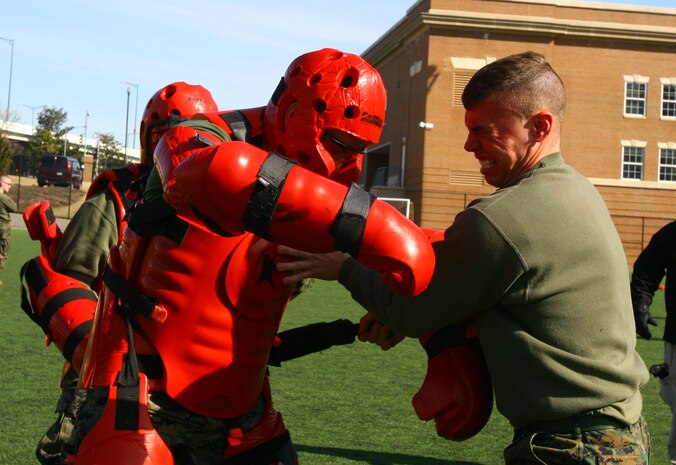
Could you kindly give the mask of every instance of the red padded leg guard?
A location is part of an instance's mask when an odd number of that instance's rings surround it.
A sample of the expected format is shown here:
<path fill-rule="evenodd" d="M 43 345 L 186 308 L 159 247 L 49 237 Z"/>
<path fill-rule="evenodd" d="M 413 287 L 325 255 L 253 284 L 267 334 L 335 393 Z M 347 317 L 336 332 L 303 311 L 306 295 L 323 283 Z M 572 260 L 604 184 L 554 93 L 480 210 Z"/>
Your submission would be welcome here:
<path fill-rule="evenodd" d="M 147 384 L 147 379 L 144 374 L 140 374 L 140 386 L 138 428 L 134 430 L 125 430 L 115 429 L 116 423 L 116 410 L 118 403 L 118 385 L 111 385 L 108 400 L 101 418 L 83 440 L 75 457 L 69 457 L 67 464 L 72 465 L 174 465 L 173 456 L 151 422 L 147 406 L 148 395 Z"/>

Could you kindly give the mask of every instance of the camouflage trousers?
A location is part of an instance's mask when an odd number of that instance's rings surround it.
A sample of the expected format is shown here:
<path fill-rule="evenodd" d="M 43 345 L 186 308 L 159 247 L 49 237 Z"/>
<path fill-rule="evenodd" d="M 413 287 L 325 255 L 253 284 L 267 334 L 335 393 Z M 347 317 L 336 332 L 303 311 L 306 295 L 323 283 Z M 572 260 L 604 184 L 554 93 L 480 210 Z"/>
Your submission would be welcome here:
<path fill-rule="evenodd" d="M 228 438 L 226 433 L 231 425 L 228 420 L 203 416 L 190 412 L 179 405 L 164 392 L 150 392 L 148 400 L 148 409 L 153 425 L 171 451 L 175 465 L 251 465 L 277 463 L 284 465 L 295 465 L 298 461 L 297 453 L 293 444 L 287 433 L 276 438 L 271 438 L 269 444 L 274 450 L 257 455 L 249 461 L 251 454 L 243 453 L 241 459 L 237 456 L 227 461 L 223 461 L 223 453 L 228 444 Z M 108 394 L 108 388 L 95 387 L 88 390 L 85 403 L 79 411 L 75 427 L 62 448 L 66 454 L 77 454 L 80 443 L 100 418 L 106 405 Z M 265 412 L 266 404 L 262 398 L 251 412 L 237 419 L 237 425 L 246 433 L 256 426 Z"/>
<path fill-rule="evenodd" d="M 0 227 L 0 274 L 4 269 L 6 260 L 9 250 L 11 235 L 11 229 L 8 225 L 8 227 Z"/>
<path fill-rule="evenodd" d="M 61 385 L 62 391 L 61 396 L 57 404 L 56 411 L 58 415 L 57 419 L 41 439 L 36 450 L 36 456 L 39 462 L 43 465 L 60 465 L 64 464 L 65 458 L 64 447 L 70 440 L 74 427 L 75 419 L 84 403 L 86 391 L 77 388 L 77 376 L 73 369 L 64 378 Z"/>
<path fill-rule="evenodd" d="M 515 435 L 515 439 L 504 451 L 505 465 L 597 465 L 601 464 L 648 465 L 650 449 L 650 438 L 645 421 L 642 417 L 638 422 L 630 426 L 590 431 L 576 431 L 569 433 L 530 432 Z"/>

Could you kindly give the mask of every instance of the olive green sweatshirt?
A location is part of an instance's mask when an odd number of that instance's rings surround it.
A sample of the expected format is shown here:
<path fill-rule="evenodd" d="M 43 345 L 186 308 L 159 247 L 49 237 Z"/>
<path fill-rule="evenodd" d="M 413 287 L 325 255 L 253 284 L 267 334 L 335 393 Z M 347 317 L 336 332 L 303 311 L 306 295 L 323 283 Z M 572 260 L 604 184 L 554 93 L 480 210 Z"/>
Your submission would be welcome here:
<path fill-rule="evenodd" d="M 539 421 L 549 421 L 587 412 L 604 413 L 630 424 L 637 421 L 642 411 L 642 399 L 638 388 L 648 381 L 648 371 L 635 348 L 636 340 L 629 286 L 628 269 L 622 245 L 604 202 L 592 184 L 566 164 L 558 152 L 544 158 L 536 167 L 507 186 L 470 204 L 445 232 L 445 240 L 435 243 L 436 267 L 432 282 L 422 294 L 413 298 L 394 295 L 376 272 L 366 269 L 351 258 L 342 267 L 339 280 L 352 294 L 353 298 L 399 332 L 416 337 L 470 317 L 474 318 L 493 383 L 498 410 L 517 428 Z"/>

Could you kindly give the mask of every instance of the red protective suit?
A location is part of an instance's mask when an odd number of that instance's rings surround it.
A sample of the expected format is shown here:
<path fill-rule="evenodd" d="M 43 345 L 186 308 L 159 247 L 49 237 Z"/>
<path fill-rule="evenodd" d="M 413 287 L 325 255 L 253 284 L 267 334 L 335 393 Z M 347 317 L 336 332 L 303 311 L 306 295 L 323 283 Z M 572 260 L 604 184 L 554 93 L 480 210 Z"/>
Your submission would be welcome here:
<path fill-rule="evenodd" d="M 144 208 L 155 212 L 162 199 L 147 200 L 133 209 L 120 247 L 112 251 L 85 363 L 86 387 L 107 387 L 118 393 L 124 373 L 129 367 L 124 356 L 132 350 L 127 335 L 133 326 L 133 351 L 144 359 L 159 357 L 163 372 L 148 376 L 150 391 L 164 391 L 186 410 L 237 424 L 237 419 L 251 411 L 263 398 L 265 407 L 257 424 L 251 429 L 232 428 L 223 457 L 228 458 L 257 449 L 286 434 L 281 415 L 272 408 L 267 387 L 267 362 L 281 318 L 293 289 L 281 284 L 283 273 L 277 272 L 275 242 L 314 251 L 331 251 L 343 245 L 362 262 L 383 271 L 397 293 L 420 293 L 428 283 L 434 267 L 433 251 L 424 233 L 392 207 L 245 143 L 218 141 L 212 133 L 180 125 L 168 131 L 153 154 L 164 189 L 164 199 L 178 213 L 161 216 L 151 234 L 146 227 L 136 227 L 136 217 L 145 218 Z M 120 435 L 116 421 L 105 415 L 80 446 L 100 448 L 101 453 L 88 449 L 86 457 L 97 457 L 96 464 L 121 463 L 133 456 L 138 464 L 163 463 L 165 445 L 140 414 L 133 433 Z M 344 233 L 347 225 L 361 224 L 362 234 L 356 238 Z M 90 463 L 82 454 L 71 459 L 76 464 Z M 111 395 L 106 412 L 111 412 L 116 401 Z M 146 450 L 146 460 L 141 461 L 136 452 Z M 137 396 L 141 404 L 147 393 L 141 391 Z M 258 457 L 250 463 L 267 463 Z M 255 228 L 257 235 L 244 231 Z"/>

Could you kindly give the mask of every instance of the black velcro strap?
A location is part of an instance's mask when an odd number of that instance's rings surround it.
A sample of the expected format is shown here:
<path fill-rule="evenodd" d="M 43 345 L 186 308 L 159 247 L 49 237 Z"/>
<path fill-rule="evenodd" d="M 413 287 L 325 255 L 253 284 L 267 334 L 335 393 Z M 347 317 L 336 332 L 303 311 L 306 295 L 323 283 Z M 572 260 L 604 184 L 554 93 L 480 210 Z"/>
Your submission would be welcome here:
<path fill-rule="evenodd" d="M 117 396 L 115 408 L 115 430 L 124 430 L 133 431 L 137 430 L 139 425 L 140 403 L 140 383 L 138 362 L 134 346 L 133 333 L 130 320 L 126 315 L 124 317 L 126 321 L 128 345 L 128 352 L 125 354 L 123 364 L 117 380 Z"/>
<path fill-rule="evenodd" d="M 450 325 L 434 333 L 434 334 L 426 344 L 424 348 L 429 359 L 451 347 L 465 345 L 478 345 L 479 341 L 477 337 L 468 338 L 466 333 L 467 331 L 467 326 L 463 324 L 456 325 Z"/>
<path fill-rule="evenodd" d="M 52 208 L 50 204 L 50 207 L 44 211 L 44 217 L 45 217 L 47 221 L 49 226 L 53 225 L 56 221 L 56 217 L 55 216 Z"/>
<path fill-rule="evenodd" d="M 161 196 L 153 200 L 137 203 L 134 207 L 128 214 L 128 226 L 137 234 L 141 236 L 146 236 L 161 235 L 170 239 L 178 244 L 181 244 L 189 228 L 188 223 L 177 216 L 174 210 Z"/>
<path fill-rule="evenodd" d="M 37 263 L 36 259 L 31 259 L 23 265 L 20 271 L 20 278 L 22 283 L 21 294 L 21 309 L 36 323 L 38 323 L 37 316 L 32 307 L 29 296 L 28 285 L 38 296 L 47 285 L 47 280 Z"/>
<path fill-rule="evenodd" d="M 228 125 L 232 129 L 235 140 L 252 143 L 251 132 L 252 127 L 250 121 L 239 111 L 231 111 L 233 112 L 222 113 L 219 115 Z"/>
<path fill-rule="evenodd" d="M 269 239 L 268 231 L 271 220 L 279 199 L 284 183 L 289 172 L 296 163 L 274 152 L 270 152 L 260 169 L 257 175 L 257 181 L 245 212 L 243 222 L 246 230 L 264 238 Z"/>
<path fill-rule="evenodd" d="M 138 386 L 122 386 L 118 385 L 117 392 L 117 396 L 115 408 L 115 423 L 114 430 L 134 431 L 138 429 L 138 421 L 140 409 L 139 400 L 140 391 Z"/>
<path fill-rule="evenodd" d="M 366 220 L 371 206 L 375 200 L 375 197 L 356 184 L 353 183 L 350 187 L 342 205 L 341 211 L 338 215 L 330 231 L 331 235 L 335 236 L 335 245 L 336 249 L 348 253 L 355 258 L 358 254 L 366 224 Z"/>
<path fill-rule="evenodd" d="M 72 361 L 73 353 L 85 336 L 89 334 L 91 326 L 92 326 L 93 320 L 87 320 L 82 323 L 72 330 L 65 341 L 64 346 L 62 351 L 63 355 L 68 361 Z"/>
<path fill-rule="evenodd" d="M 156 306 L 157 301 L 143 294 L 135 287 L 127 282 L 126 280 L 116 273 L 108 266 L 104 272 L 103 279 L 108 288 L 120 298 L 126 311 L 138 313 L 150 319 Z"/>
<path fill-rule="evenodd" d="M 282 362 L 327 349 L 333 346 L 353 343 L 360 325 L 345 319 L 341 319 L 331 322 L 324 322 L 307 325 L 282 332 L 277 335 L 281 341 L 281 345 L 272 349 L 267 363 L 272 366 L 280 366 Z"/>
<path fill-rule="evenodd" d="M 170 129 L 185 121 L 189 119 L 181 117 L 180 112 L 177 110 L 172 110 L 167 121 L 168 128 Z"/>
<path fill-rule="evenodd" d="M 279 452 L 286 444 L 290 442 L 290 434 L 286 430 L 284 433 L 266 442 L 245 451 L 220 463 L 223 465 L 245 465 L 260 464 L 279 463 Z"/>
<path fill-rule="evenodd" d="M 63 291 L 54 296 L 47 302 L 38 318 L 38 323 L 42 328 L 46 335 L 49 330 L 49 323 L 54 314 L 67 303 L 77 300 L 85 299 L 97 301 L 97 295 L 92 290 L 80 288 L 71 288 Z"/>
<path fill-rule="evenodd" d="M 21 270 L 21 278 L 26 280 L 26 282 L 30 284 L 31 289 L 38 295 L 44 290 L 48 284 L 47 279 L 37 261 L 38 260 L 34 258 L 24 264 Z"/>

